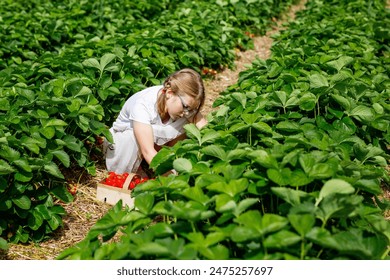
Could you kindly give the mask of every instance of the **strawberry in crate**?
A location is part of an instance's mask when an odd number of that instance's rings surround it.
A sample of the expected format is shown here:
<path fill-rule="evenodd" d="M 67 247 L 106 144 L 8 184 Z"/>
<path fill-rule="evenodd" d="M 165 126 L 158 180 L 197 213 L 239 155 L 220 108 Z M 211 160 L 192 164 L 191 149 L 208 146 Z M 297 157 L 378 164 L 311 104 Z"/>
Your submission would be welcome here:
<path fill-rule="evenodd" d="M 129 189 L 133 189 L 139 184 L 144 182 L 148 180 L 148 178 L 142 178 L 137 174 L 130 173 L 117 174 L 114 172 L 109 172 L 107 178 L 101 183 L 111 186 L 121 188 L 123 188 L 124 185 L 127 180 Z M 131 179 L 130 181 L 129 179 L 129 175 Z"/>

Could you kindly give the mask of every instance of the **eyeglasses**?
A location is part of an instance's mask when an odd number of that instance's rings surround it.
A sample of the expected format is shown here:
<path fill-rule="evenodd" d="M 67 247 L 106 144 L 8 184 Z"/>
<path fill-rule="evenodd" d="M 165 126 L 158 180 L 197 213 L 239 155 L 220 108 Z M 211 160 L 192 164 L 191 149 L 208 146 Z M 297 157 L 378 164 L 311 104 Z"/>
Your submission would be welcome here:
<path fill-rule="evenodd" d="M 182 97 L 178 94 L 177 95 L 179 98 L 182 104 L 183 110 L 183 112 L 186 117 L 189 117 L 195 114 L 198 109 L 189 109 L 189 106 L 185 104 Z"/>

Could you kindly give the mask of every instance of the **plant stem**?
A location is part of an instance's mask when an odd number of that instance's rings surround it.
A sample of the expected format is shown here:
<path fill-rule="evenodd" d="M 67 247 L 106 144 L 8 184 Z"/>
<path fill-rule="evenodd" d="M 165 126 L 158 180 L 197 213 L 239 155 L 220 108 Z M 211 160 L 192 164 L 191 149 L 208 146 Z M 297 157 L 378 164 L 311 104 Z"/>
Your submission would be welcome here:
<path fill-rule="evenodd" d="M 305 254 L 305 240 L 303 237 L 301 244 L 301 250 L 300 259 L 303 260 L 304 260 Z"/>
<path fill-rule="evenodd" d="M 190 221 L 192 222 L 190 222 L 192 230 L 195 234 L 196 231 L 196 229 L 194 223 L 194 222 Z"/>
<path fill-rule="evenodd" d="M 381 257 L 382 260 L 386 260 L 385 259 L 388 255 L 390 251 L 390 247 L 388 245 L 387 249 Z"/>

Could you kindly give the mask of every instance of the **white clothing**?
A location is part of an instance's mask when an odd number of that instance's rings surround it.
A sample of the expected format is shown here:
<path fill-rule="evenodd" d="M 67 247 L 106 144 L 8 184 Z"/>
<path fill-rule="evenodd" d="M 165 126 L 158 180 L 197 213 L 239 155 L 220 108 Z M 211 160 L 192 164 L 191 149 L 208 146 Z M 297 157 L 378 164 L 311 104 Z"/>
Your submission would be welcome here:
<path fill-rule="evenodd" d="M 142 156 L 133 131 L 133 121 L 151 125 L 153 131 L 154 143 L 160 146 L 163 145 L 184 133 L 183 127 L 189 121 L 184 117 L 178 119 L 174 122 L 170 119 L 167 123 L 163 124 L 157 108 L 157 103 L 158 93 L 164 86 L 154 86 L 145 89 L 134 94 L 126 101 L 113 125 L 110 129 L 114 140 L 113 145 L 105 141 L 106 166 L 108 170 L 120 174 L 127 172 L 136 172 L 142 160 Z"/>

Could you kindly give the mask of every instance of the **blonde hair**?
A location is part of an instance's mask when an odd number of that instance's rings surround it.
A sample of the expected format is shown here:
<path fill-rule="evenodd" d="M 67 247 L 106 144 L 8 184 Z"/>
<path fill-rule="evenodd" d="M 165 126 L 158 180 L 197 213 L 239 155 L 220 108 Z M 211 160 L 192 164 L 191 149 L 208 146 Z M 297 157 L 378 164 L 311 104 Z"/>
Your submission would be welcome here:
<path fill-rule="evenodd" d="M 157 107 L 161 117 L 163 120 L 166 116 L 167 118 L 166 105 L 165 91 L 170 88 L 174 95 L 187 95 L 195 99 L 195 101 L 199 103 L 196 114 L 197 114 L 202 106 L 203 106 L 205 98 L 205 91 L 203 81 L 199 73 L 192 69 L 188 68 L 183 69 L 179 70 L 167 77 L 163 84 L 163 94 L 160 95 L 157 101 Z"/>

